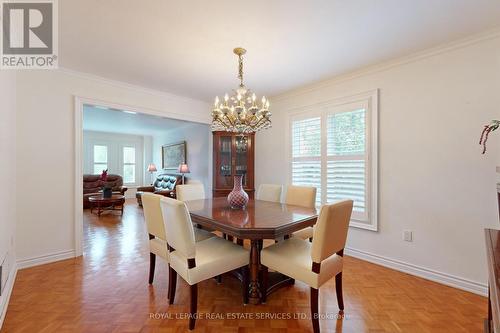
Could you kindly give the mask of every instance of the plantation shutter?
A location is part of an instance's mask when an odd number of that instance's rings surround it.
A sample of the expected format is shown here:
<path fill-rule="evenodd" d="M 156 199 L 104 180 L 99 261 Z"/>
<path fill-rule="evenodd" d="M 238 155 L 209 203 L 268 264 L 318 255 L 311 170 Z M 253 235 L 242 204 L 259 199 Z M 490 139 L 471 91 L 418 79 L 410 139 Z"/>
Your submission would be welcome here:
<path fill-rule="evenodd" d="M 327 146 L 326 177 L 326 202 L 329 203 L 345 199 L 352 199 L 354 203 L 352 219 L 360 221 L 368 221 L 369 216 L 367 195 L 368 193 L 368 168 L 366 112 L 366 108 L 358 108 L 353 110 L 343 110 L 336 112 L 330 112 L 326 115 Z"/>
<path fill-rule="evenodd" d="M 321 121 L 321 117 L 312 117 L 310 118 L 294 120 L 291 125 L 292 157 L 292 175 L 291 180 L 293 185 L 304 186 L 312 186 L 317 188 L 316 201 L 317 206 L 321 205 Z"/>

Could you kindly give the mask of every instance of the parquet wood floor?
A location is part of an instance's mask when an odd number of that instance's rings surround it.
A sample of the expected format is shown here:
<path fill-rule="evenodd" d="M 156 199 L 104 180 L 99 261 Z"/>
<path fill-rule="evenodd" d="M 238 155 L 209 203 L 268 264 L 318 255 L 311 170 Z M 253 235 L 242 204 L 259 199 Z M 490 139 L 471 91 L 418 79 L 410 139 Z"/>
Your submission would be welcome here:
<path fill-rule="evenodd" d="M 104 213 L 101 218 L 84 211 L 84 256 L 19 271 L 1 333 L 66 332 L 186 332 L 188 321 L 183 314 L 188 312 L 189 292 L 186 284 L 179 278 L 175 303 L 169 307 L 167 299 L 167 264 L 158 258 L 154 285 L 148 285 L 149 251 L 142 211 L 132 200 L 127 202 L 123 218 L 114 213 Z M 345 319 L 332 318 L 320 321 L 322 332 L 455 332 L 482 332 L 482 319 L 487 315 L 487 302 L 485 298 L 438 284 L 353 258 L 346 257 L 344 272 Z M 272 294 L 265 305 L 242 305 L 239 281 L 229 276 L 224 276 L 222 285 L 213 280 L 202 282 L 199 289 L 199 311 L 205 318 L 210 312 L 214 318 L 197 320 L 195 332 L 308 332 L 312 330 L 309 318 L 300 317 L 309 315 L 309 289 L 300 282 Z M 338 313 L 333 280 L 320 289 L 320 312 L 331 317 Z M 278 319 L 251 319 L 265 316 L 273 316 Z"/>

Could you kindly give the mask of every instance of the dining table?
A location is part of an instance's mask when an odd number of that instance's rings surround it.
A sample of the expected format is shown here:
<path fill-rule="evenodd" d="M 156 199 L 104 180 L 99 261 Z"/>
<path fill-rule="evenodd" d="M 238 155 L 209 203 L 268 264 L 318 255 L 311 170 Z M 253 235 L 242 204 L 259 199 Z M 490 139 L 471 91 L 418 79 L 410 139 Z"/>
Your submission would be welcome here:
<path fill-rule="evenodd" d="M 289 237 L 296 231 L 312 226 L 316 223 L 318 215 L 317 209 L 268 201 L 250 199 L 247 205 L 242 209 L 231 209 L 226 197 L 216 197 L 198 200 L 186 201 L 192 222 L 205 229 L 219 231 L 230 239 L 236 238 L 238 243 L 243 246 L 243 240 L 248 240 L 250 244 L 248 295 L 250 303 L 257 304 L 261 302 L 261 297 L 264 292 L 268 295 L 281 287 L 295 283 L 293 279 L 276 272 L 270 272 L 268 277 L 267 290 L 261 291 L 262 276 L 261 271 L 260 254 L 264 240 L 270 240 L 281 241 Z"/>

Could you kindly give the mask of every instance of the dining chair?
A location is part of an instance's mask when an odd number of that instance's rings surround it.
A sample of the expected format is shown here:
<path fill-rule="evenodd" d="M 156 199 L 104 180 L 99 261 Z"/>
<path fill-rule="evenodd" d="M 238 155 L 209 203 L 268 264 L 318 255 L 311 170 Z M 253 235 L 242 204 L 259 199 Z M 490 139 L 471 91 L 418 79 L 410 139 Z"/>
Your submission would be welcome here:
<path fill-rule="evenodd" d="M 142 197 L 143 201 L 143 210 L 149 236 L 150 259 L 149 282 L 151 284 L 153 283 L 155 270 L 156 256 L 159 256 L 169 263 L 169 256 L 167 246 L 167 241 L 163 217 L 160 205 L 160 199 L 164 196 L 151 193 L 144 193 Z M 211 233 L 197 229 L 195 235 L 196 242 L 216 236 Z"/>
<path fill-rule="evenodd" d="M 177 200 L 184 201 L 196 200 L 205 199 L 205 192 L 204 185 L 201 183 L 193 183 L 195 184 L 177 185 L 176 188 L 176 194 Z"/>
<path fill-rule="evenodd" d="M 287 191 L 285 199 L 285 203 L 291 205 L 304 206 L 302 207 L 314 208 L 316 199 L 316 187 L 306 186 L 297 186 L 291 185 L 287 187 Z M 303 239 L 312 239 L 314 231 L 313 232 L 313 227 L 308 227 L 293 233 L 293 236 Z"/>
<path fill-rule="evenodd" d="M 177 273 L 190 285 L 190 306 L 189 327 L 191 331 L 195 326 L 197 307 L 198 283 L 235 269 L 242 268 L 244 280 L 242 286 L 244 304 L 248 303 L 248 294 L 247 290 L 248 280 L 249 251 L 240 246 L 221 238 L 215 237 L 198 242 L 195 242 L 194 228 L 187 207 L 184 202 L 163 196 L 160 203 L 164 217 L 170 261 L 169 272 L 169 278 L 172 282 L 169 286 L 169 303 L 173 304 L 175 296 Z"/>
<path fill-rule="evenodd" d="M 262 288 L 262 302 L 266 302 L 266 294 L 268 282 L 268 269 L 272 269 L 305 283 L 310 286 L 310 301 L 312 325 L 315 333 L 320 332 L 318 312 L 318 294 L 319 288 L 333 277 L 335 277 L 336 292 L 339 309 L 343 312 L 344 308 L 342 289 L 342 278 L 343 256 L 353 204 L 351 199 L 332 204 L 324 205 L 321 209 L 315 229 L 312 243 L 298 238 L 293 237 L 265 248 L 261 252 L 261 259 L 263 279 Z"/>
<path fill-rule="evenodd" d="M 204 185 L 200 182 L 195 180 L 196 181 L 190 181 L 189 184 L 183 185 L 177 185 L 176 190 L 177 200 L 183 201 L 200 200 L 206 198 L 205 193 Z M 222 277 L 217 275 L 216 279 L 218 284 L 222 283 Z M 195 230 L 205 230 L 199 224 Z M 198 205 L 203 206 L 203 202 Z M 227 238 L 224 234 L 222 238 Z M 216 236 L 215 234 L 212 235 Z"/>
<path fill-rule="evenodd" d="M 256 196 L 256 199 L 259 200 L 274 202 L 280 202 L 282 193 L 283 187 L 282 185 L 270 184 L 261 184 L 258 189 Z"/>

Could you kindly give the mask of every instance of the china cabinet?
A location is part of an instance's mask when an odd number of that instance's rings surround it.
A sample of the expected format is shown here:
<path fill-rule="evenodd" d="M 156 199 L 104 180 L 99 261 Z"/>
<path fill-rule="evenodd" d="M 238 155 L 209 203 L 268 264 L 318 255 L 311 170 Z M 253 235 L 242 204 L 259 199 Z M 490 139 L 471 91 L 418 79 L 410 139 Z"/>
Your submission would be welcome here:
<path fill-rule="evenodd" d="M 254 140 L 255 134 L 240 135 L 235 133 L 216 131 L 213 134 L 213 197 L 227 196 L 233 188 L 235 175 L 243 175 L 242 185 L 244 189 L 248 194 L 250 198 L 254 198 Z"/>

